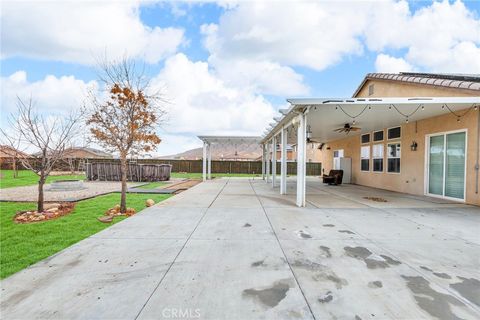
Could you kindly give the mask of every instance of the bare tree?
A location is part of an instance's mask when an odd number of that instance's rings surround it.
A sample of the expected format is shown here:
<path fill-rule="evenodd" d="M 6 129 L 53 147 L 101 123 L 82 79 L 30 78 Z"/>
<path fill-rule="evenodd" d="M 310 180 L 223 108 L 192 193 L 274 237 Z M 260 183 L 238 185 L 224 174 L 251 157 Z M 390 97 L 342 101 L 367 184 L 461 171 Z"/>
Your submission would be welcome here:
<path fill-rule="evenodd" d="M 126 213 L 127 169 L 127 157 L 137 155 L 142 152 L 148 152 L 154 150 L 161 140 L 155 132 L 156 126 L 164 122 L 166 113 L 164 109 L 164 100 L 161 93 L 154 92 L 149 80 L 144 74 L 144 69 L 137 68 L 132 60 L 125 58 L 120 61 L 109 62 L 105 60 L 100 65 L 99 79 L 104 84 L 108 97 L 104 100 L 100 100 L 95 94 L 90 94 L 91 112 L 88 116 L 87 123 L 95 141 L 108 151 L 119 153 L 121 165 L 121 198 L 120 209 L 121 213 Z"/>
<path fill-rule="evenodd" d="M 31 98 L 26 102 L 18 97 L 17 109 L 17 113 L 11 115 L 10 123 L 12 132 L 8 133 L 2 130 L 2 133 L 12 141 L 19 139 L 20 143 L 29 147 L 36 149 L 37 153 L 32 156 L 21 156 L 19 159 L 23 166 L 39 175 L 38 188 L 37 212 L 43 212 L 44 208 L 44 193 L 43 189 L 47 178 L 58 162 L 63 159 L 67 147 L 70 146 L 73 140 L 79 134 L 80 114 L 73 112 L 66 116 L 62 117 L 57 116 L 45 117 L 39 114 L 35 109 Z"/>

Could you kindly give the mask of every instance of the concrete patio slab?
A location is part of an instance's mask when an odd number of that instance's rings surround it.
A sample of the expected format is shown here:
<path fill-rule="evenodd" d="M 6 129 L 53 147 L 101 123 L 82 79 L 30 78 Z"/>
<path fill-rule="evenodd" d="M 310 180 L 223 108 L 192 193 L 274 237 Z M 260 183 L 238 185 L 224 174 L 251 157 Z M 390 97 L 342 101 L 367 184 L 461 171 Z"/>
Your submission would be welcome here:
<path fill-rule="evenodd" d="M 279 196 L 278 189 L 258 179 L 216 179 L 201 184 L 141 212 L 77 244 L 2 281 L 1 292 L 2 319 L 66 318 L 169 319 L 179 316 L 202 319 L 480 319 L 480 245 L 478 229 L 480 222 L 480 208 L 351 185 L 330 187 L 322 185 L 318 179 L 309 179 L 307 186 L 307 208 L 295 207 L 295 181 L 289 181 L 287 196 Z M 385 197 L 389 201 L 381 206 L 363 196 Z"/>

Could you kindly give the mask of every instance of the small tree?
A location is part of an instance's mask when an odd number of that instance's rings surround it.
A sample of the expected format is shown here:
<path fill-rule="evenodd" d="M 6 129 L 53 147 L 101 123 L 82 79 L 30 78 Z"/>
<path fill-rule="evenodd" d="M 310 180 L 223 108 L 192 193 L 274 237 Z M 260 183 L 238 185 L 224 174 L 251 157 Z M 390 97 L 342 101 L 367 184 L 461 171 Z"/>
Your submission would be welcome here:
<path fill-rule="evenodd" d="M 31 97 L 26 103 L 18 97 L 17 109 L 17 113 L 11 115 L 10 122 L 11 128 L 11 132 L 8 133 L 2 130 L 3 135 L 11 142 L 17 142 L 28 148 L 32 148 L 39 152 L 31 156 L 22 155 L 18 158 L 24 167 L 39 175 L 38 188 L 37 212 L 43 212 L 44 208 L 44 193 L 43 188 L 47 178 L 56 165 L 64 156 L 66 148 L 70 145 L 78 133 L 80 118 L 79 114 L 73 113 L 62 117 L 58 116 L 44 117 L 38 114 L 34 108 Z"/>
<path fill-rule="evenodd" d="M 165 113 L 162 107 L 164 101 L 159 93 L 152 93 L 149 80 L 143 76 L 143 72 L 138 72 L 133 62 L 125 58 L 119 62 L 106 63 L 101 64 L 100 79 L 104 84 L 109 96 L 105 101 L 101 101 L 94 95 L 89 95 L 92 108 L 91 112 L 88 116 L 87 123 L 95 141 L 107 150 L 118 153 L 120 158 L 121 180 L 121 194 L 120 213 L 126 213 L 127 171 L 127 157 L 143 152 L 154 150 L 161 140 L 155 132 L 155 126 L 163 122 Z"/>

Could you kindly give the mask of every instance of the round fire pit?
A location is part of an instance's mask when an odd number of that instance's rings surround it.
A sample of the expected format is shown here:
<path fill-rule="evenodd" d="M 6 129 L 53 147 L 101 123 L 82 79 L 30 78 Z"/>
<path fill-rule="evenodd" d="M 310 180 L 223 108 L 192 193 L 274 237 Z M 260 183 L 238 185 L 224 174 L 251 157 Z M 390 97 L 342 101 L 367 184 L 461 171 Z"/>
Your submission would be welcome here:
<path fill-rule="evenodd" d="M 58 180 L 51 183 L 49 188 L 48 191 L 72 191 L 86 189 L 83 185 L 83 181 L 81 180 Z"/>

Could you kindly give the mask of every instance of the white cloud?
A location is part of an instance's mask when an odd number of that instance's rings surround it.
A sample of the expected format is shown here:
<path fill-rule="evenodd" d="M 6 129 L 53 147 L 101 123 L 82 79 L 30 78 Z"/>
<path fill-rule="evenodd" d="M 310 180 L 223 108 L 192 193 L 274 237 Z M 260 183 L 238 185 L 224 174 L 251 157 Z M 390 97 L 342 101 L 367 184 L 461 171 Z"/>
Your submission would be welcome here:
<path fill-rule="evenodd" d="M 376 59 L 375 63 L 375 67 L 377 72 L 391 73 L 406 72 L 413 70 L 412 66 L 406 61 L 402 58 L 397 58 L 384 54 L 379 54 Z"/>
<path fill-rule="evenodd" d="M 166 60 L 164 68 L 157 77 L 153 79 L 153 84 L 159 87 L 164 87 L 168 93 L 167 97 L 171 102 L 167 107 L 169 114 L 169 123 L 166 129 L 171 133 L 188 133 L 193 135 L 202 134 L 260 134 L 265 125 L 274 115 L 274 107 L 262 96 L 257 94 L 247 87 L 234 87 L 227 84 L 210 70 L 206 62 L 192 62 L 183 54 L 178 54 Z"/>
<path fill-rule="evenodd" d="M 69 1 L 37 2 L 15 1 L 2 1 L 1 10 L 2 29 L 1 33 L 2 43 L 1 54 L 2 58 L 17 56 L 40 59 L 91 64 L 100 56 L 106 54 L 108 58 L 117 58 L 126 54 L 133 57 L 140 57 L 151 63 L 155 63 L 169 55 L 173 54 L 184 41 L 184 33 L 182 29 L 176 28 L 151 28 L 143 24 L 140 19 L 138 2 L 127 1 L 75 2 Z"/>
<path fill-rule="evenodd" d="M 279 67 L 302 66 L 320 71 L 338 63 L 346 57 L 353 55 L 362 55 L 366 49 L 383 54 L 387 49 L 400 50 L 406 54 L 393 60 L 380 55 L 377 62 L 395 66 L 409 67 L 423 71 L 442 72 L 480 72 L 479 52 L 480 48 L 480 19 L 460 1 L 452 2 L 435 2 L 413 12 L 406 1 L 356 2 L 242 2 L 234 6 L 230 6 L 221 17 L 218 24 L 205 25 L 202 30 L 205 35 L 204 44 L 216 61 L 229 61 L 242 60 L 266 62 L 279 65 Z"/>
<path fill-rule="evenodd" d="M 224 13 L 218 25 L 211 25 L 203 30 L 206 35 L 205 44 L 208 50 L 219 59 L 243 59 L 275 62 L 283 65 L 306 66 L 317 70 L 321 70 L 339 61 L 343 55 L 362 53 L 362 43 L 357 37 L 362 31 L 366 21 L 362 15 L 358 15 L 358 11 L 365 7 L 374 7 L 370 4 L 351 3 L 347 4 L 343 3 L 293 2 L 243 2 Z"/>
<path fill-rule="evenodd" d="M 386 48 L 400 49 L 404 47 L 407 51 L 403 59 L 409 64 L 416 66 L 428 71 L 443 72 L 476 73 L 480 72 L 480 20 L 459 1 L 452 3 L 445 1 L 434 3 L 413 13 L 408 9 L 408 4 L 404 2 L 389 4 L 387 12 L 376 11 L 365 33 L 367 46 L 373 50 L 382 50 Z"/>
<path fill-rule="evenodd" d="M 9 76 L 0 78 L 0 85 L 2 93 L 1 98 L 2 113 L 11 113 L 16 111 L 17 96 L 23 100 L 29 99 L 31 97 L 39 111 L 45 114 L 56 113 L 60 113 L 81 107 L 85 101 L 86 94 L 90 89 L 95 90 L 98 88 L 96 81 L 85 82 L 72 76 L 68 76 L 56 77 L 52 75 L 48 75 L 43 79 L 32 82 L 28 81 L 27 74 L 25 71 L 17 71 Z"/>

